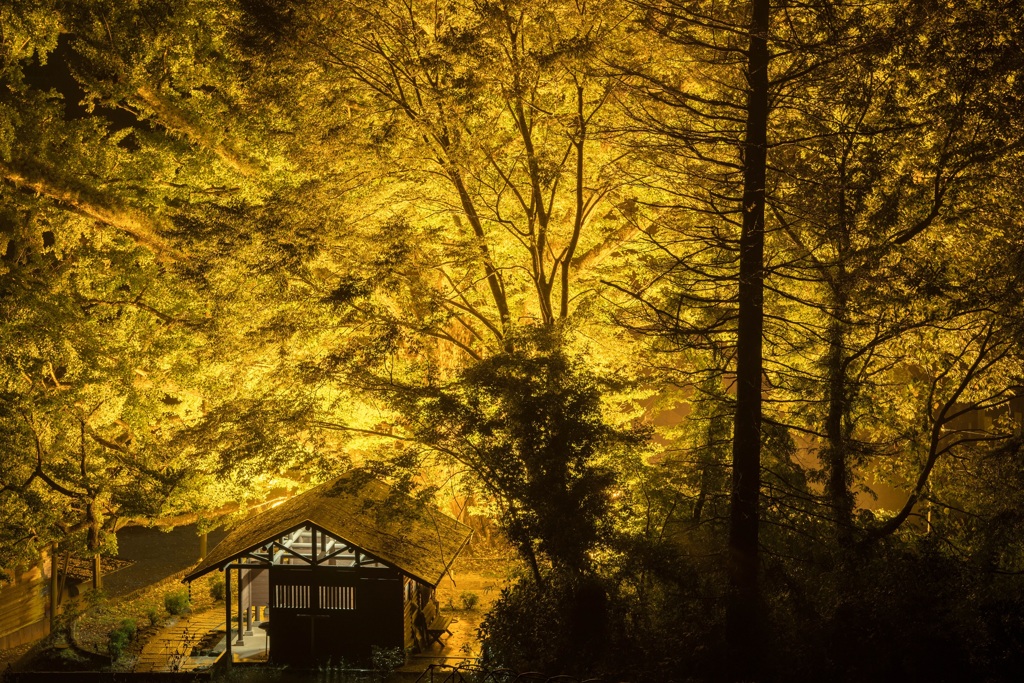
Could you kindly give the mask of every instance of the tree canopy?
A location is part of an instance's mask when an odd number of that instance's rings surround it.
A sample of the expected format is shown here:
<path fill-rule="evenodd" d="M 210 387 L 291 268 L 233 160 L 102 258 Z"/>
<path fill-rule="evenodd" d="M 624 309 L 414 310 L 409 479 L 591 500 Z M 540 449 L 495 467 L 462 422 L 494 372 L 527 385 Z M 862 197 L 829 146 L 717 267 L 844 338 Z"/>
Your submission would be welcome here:
<path fill-rule="evenodd" d="M 1019 71 L 1024 25 L 1020 3 L 789 3 L 773 1 L 279 0 L 84 2 L 10 0 L 0 8 L 0 408 L 0 538 L 7 570 L 52 545 L 91 556 L 114 552 L 114 528 L 188 514 L 207 524 L 225 505 L 259 503 L 257 492 L 282 481 L 304 487 L 358 464 L 424 496 L 469 495 L 492 519 L 526 567 L 482 627 L 493 657 L 505 664 L 583 674 L 636 670 L 665 678 L 760 677 L 855 680 L 880 672 L 927 671 L 942 680 L 974 667 L 996 677 L 1020 664 L 1024 516 L 1020 514 L 1024 241 L 1021 237 L 1024 87 Z M 888 631 L 873 627 L 880 613 L 920 609 L 932 616 L 924 633 L 900 615 Z M 950 634 L 963 638 L 933 666 L 921 648 Z"/>

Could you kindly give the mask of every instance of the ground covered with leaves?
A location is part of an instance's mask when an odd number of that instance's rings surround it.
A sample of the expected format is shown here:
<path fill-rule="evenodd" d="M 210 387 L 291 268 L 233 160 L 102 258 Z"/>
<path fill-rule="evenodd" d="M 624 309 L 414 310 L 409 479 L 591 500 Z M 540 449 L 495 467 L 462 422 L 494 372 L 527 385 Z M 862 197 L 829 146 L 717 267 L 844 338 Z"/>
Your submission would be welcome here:
<path fill-rule="evenodd" d="M 158 634 L 162 628 L 193 611 L 205 611 L 215 605 L 211 589 L 218 577 L 204 577 L 186 588 L 178 577 L 170 577 L 122 598 L 108 599 L 102 591 L 91 591 L 64 604 L 55 632 L 40 642 L 0 653 L 0 664 L 7 664 L 15 671 L 90 671 L 103 670 L 124 671 L 131 670 L 137 656 L 148 640 Z"/>

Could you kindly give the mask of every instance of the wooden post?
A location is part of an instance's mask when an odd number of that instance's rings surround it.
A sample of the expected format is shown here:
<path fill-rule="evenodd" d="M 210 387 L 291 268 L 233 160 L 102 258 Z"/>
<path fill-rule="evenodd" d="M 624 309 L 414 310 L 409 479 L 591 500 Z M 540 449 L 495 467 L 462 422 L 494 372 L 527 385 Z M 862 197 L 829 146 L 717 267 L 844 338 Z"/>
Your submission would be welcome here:
<path fill-rule="evenodd" d="M 58 578 L 57 545 L 52 543 L 50 549 L 50 592 L 49 601 L 50 611 L 49 624 L 51 633 L 55 632 L 56 628 L 56 622 L 59 603 L 59 592 L 61 589 Z"/>
<path fill-rule="evenodd" d="M 235 645 L 244 645 L 243 628 L 243 618 L 242 614 L 243 608 L 242 568 L 238 566 L 237 570 L 238 608 L 238 636 Z"/>
<path fill-rule="evenodd" d="M 232 601 L 230 579 L 230 568 L 226 567 L 224 571 L 225 587 L 225 615 L 226 637 L 225 664 L 227 668 L 231 667 L 233 655 L 232 654 L 232 643 L 231 632 L 232 626 L 231 603 Z"/>
<path fill-rule="evenodd" d="M 252 619 L 252 587 L 251 574 L 248 569 L 246 572 L 246 590 L 240 591 L 240 599 L 245 598 L 245 605 L 244 609 L 245 619 L 245 636 L 253 636 Z M 240 575 L 242 570 L 240 569 Z"/>
<path fill-rule="evenodd" d="M 316 633 L 317 617 L 320 609 L 318 591 L 317 573 L 318 565 L 318 555 L 317 532 L 315 527 L 310 527 L 311 536 L 310 553 L 310 564 L 311 568 L 309 586 L 309 610 L 311 615 L 310 622 L 310 653 L 315 655 L 316 651 Z"/>
<path fill-rule="evenodd" d="M 93 578 L 92 585 L 94 589 L 98 590 L 102 589 L 101 558 L 101 554 L 97 553 L 93 555 L 92 580 Z"/>

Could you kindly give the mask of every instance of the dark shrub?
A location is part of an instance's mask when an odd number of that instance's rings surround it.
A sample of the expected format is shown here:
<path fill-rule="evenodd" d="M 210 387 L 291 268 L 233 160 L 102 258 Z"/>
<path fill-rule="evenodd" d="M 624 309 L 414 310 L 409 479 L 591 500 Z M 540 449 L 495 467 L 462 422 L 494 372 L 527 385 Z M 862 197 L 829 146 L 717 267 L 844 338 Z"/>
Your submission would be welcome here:
<path fill-rule="evenodd" d="M 209 590 L 211 598 L 215 601 L 222 601 L 225 599 L 226 591 L 225 584 L 223 578 L 217 578 L 214 582 L 210 584 L 210 588 Z"/>
<path fill-rule="evenodd" d="M 190 602 L 187 592 L 183 591 L 176 591 L 165 595 L 164 602 L 165 608 L 170 615 L 179 615 L 183 614 L 188 610 Z"/>
<path fill-rule="evenodd" d="M 123 654 L 126 647 L 134 638 L 136 634 L 137 628 L 135 621 L 131 619 L 125 619 L 118 628 L 111 630 L 108 635 L 109 639 L 108 644 L 108 652 L 114 660 L 120 659 Z"/>

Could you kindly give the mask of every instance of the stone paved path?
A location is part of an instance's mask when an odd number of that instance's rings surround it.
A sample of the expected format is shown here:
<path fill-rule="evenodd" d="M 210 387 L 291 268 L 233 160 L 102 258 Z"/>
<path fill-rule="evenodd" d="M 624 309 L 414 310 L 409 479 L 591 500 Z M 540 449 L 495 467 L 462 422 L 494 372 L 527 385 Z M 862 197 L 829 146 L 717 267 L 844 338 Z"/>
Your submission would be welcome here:
<path fill-rule="evenodd" d="M 188 617 L 164 628 L 146 643 L 135 664 L 134 671 L 143 672 L 190 671 L 212 664 L 215 657 L 191 657 L 192 645 L 200 642 L 206 634 L 224 630 L 224 613 L 216 608 L 197 614 L 192 614 Z"/>

